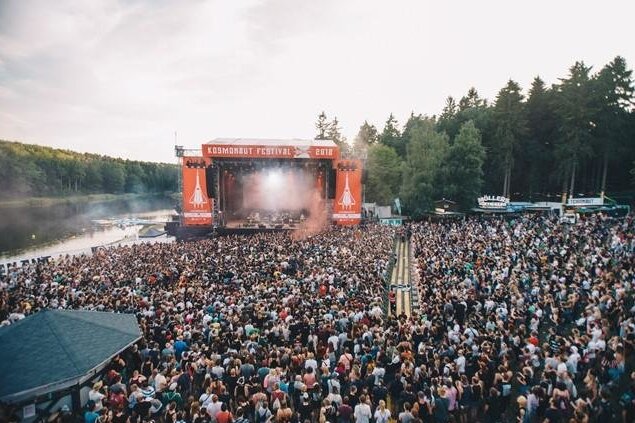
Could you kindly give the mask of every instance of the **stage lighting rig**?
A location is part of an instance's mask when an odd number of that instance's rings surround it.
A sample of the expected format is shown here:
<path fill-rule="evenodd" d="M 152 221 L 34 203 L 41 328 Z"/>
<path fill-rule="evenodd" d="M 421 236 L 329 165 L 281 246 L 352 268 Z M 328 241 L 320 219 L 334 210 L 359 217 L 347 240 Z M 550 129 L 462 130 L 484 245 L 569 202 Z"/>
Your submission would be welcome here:
<path fill-rule="evenodd" d="M 204 160 L 192 160 L 190 159 L 185 162 L 185 166 L 188 168 L 194 168 L 203 169 L 207 167 L 207 166 Z"/>
<path fill-rule="evenodd" d="M 337 170 L 342 171 L 353 171 L 357 170 L 357 164 L 353 161 L 340 161 L 337 165 Z"/>

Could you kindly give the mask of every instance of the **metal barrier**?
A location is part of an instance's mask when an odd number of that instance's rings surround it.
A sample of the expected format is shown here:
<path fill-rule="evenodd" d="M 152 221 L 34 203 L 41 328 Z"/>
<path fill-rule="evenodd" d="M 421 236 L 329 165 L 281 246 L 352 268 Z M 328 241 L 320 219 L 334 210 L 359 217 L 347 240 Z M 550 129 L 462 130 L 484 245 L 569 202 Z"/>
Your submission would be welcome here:
<path fill-rule="evenodd" d="M 398 242 L 399 236 L 395 235 L 393 246 L 391 250 L 391 257 L 386 269 L 385 275 L 383 276 L 384 280 L 383 310 L 386 317 L 389 313 L 389 309 L 390 305 L 389 300 L 389 295 L 391 287 L 391 281 L 392 273 L 396 264 L 395 252 Z"/>

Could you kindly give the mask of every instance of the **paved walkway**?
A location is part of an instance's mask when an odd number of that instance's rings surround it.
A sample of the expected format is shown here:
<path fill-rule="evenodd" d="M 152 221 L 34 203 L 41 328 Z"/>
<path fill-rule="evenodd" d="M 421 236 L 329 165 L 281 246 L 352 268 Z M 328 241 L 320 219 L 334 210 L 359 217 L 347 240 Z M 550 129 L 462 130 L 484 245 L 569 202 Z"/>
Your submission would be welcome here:
<path fill-rule="evenodd" d="M 412 303 L 413 297 L 411 282 L 411 271 L 410 267 L 411 259 L 410 245 L 408 241 L 403 241 L 399 238 L 395 248 L 396 262 L 391 275 L 390 288 L 395 294 L 396 299 L 395 310 L 389 307 L 388 315 L 395 314 L 398 316 L 404 314 L 409 317 L 411 315 L 413 307 Z"/>

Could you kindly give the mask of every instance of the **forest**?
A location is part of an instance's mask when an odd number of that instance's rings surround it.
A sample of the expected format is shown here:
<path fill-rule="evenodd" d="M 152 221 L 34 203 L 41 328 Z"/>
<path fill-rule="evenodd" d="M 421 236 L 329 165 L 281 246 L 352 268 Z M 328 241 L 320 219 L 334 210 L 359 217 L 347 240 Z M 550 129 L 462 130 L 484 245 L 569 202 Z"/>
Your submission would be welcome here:
<path fill-rule="evenodd" d="M 81 153 L 47 147 L 0 140 L 0 179 L 5 187 L 0 192 L 0 199 L 12 199 L 16 198 L 111 193 L 161 193 L 178 191 L 177 186 L 178 175 L 176 165 L 126 160 L 93 154 Z"/>
<path fill-rule="evenodd" d="M 415 216 L 431 209 L 434 201 L 443 198 L 455 200 L 464 210 L 474 207 L 476 198 L 481 194 L 502 195 L 517 201 L 560 201 L 564 192 L 570 197 L 610 195 L 622 202 L 632 203 L 635 153 L 635 131 L 634 90 L 632 74 L 624 59 L 619 56 L 597 71 L 581 62 L 576 62 L 559 81 L 549 87 L 539 76 L 535 78 L 526 92 L 516 81 L 509 80 L 492 101 L 482 98 L 474 87 L 459 99 L 448 97 L 440 114 L 435 116 L 409 115 L 403 127 L 391 113 L 381 130 L 367 122 L 363 123 L 351 146 L 341 135 L 337 118 L 330 121 L 324 112 L 319 115 L 316 125 L 318 138 L 334 139 L 348 156 L 364 159 L 367 168 L 366 201 L 389 205 L 399 197 L 407 212 Z"/>

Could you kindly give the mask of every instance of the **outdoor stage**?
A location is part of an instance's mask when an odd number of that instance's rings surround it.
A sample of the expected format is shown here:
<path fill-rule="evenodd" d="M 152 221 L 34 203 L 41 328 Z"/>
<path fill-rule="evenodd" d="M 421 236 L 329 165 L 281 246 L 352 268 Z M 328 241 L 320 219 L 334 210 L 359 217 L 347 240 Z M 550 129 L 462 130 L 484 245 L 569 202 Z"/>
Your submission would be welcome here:
<path fill-rule="evenodd" d="M 361 161 L 353 160 L 341 160 L 338 146 L 330 140 L 296 140 L 217 139 L 202 145 L 202 156 L 181 156 L 182 176 L 182 209 L 180 219 L 180 234 L 188 228 L 197 233 L 208 228 L 220 233 L 245 233 L 282 230 L 311 231 L 334 223 L 341 225 L 355 225 L 360 222 L 362 199 L 361 193 L 362 177 Z"/>

